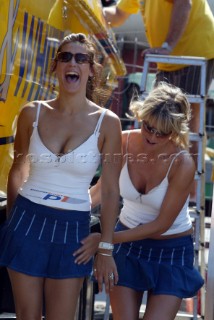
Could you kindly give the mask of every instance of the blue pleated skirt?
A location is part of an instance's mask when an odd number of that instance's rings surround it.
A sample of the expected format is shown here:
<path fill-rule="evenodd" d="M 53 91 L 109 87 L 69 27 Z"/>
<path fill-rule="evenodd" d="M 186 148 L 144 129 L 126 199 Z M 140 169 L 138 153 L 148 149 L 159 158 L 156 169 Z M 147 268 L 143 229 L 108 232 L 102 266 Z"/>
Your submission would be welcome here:
<path fill-rule="evenodd" d="M 158 295 L 163 294 L 176 296 L 180 298 L 184 298 L 193 297 L 203 285 L 204 281 L 199 272 L 193 267 L 194 255 L 193 240 L 191 235 L 176 238 L 159 240 L 149 239 L 138 241 L 119 244 L 114 246 L 114 256 L 119 275 L 119 280 L 117 285 L 131 288 L 137 291 L 149 291 L 153 294 Z M 121 231 L 129 229 L 119 222 L 117 222 L 116 231 Z"/>
<path fill-rule="evenodd" d="M 88 235 L 90 231 L 90 212 L 77 211 L 73 210 L 62 210 L 37 204 L 19 195 L 18 196 L 11 211 L 10 216 L 0 228 L 0 265 L 5 266 L 16 271 L 33 276 L 59 279 L 68 278 L 77 278 L 89 276 L 92 270 L 92 260 L 86 264 L 77 265 L 74 261 L 73 252 L 82 246 L 80 241 Z"/>

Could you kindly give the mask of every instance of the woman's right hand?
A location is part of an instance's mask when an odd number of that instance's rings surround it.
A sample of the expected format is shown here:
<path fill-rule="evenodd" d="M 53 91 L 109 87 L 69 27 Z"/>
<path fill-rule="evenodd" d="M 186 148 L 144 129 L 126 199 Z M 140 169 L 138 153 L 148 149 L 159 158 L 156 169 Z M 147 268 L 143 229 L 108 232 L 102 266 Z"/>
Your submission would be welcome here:
<path fill-rule="evenodd" d="M 116 265 L 114 259 L 111 255 L 105 255 L 108 253 L 106 252 L 98 252 L 95 259 L 94 267 L 93 272 L 94 276 L 98 283 L 98 288 L 99 292 L 102 292 L 103 288 L 103 283 L 105 286 L 105 290 L 106 294 L 109 294 L 109 291 L 113 290 L 115 284 L 117 284 L 118 280 L 118 274 Z M 102 256 L 102 253 L 106 254 Z"/>
<path fill-rule="evenodd" d="M 90 261 L 90 259 L 94 256 L 97 251 L 99 242 L 100 242 L 101 234 L 99 233 L 91 233 L 91 234 L 82 240 L 81 239 L 82 246 L 72 254 L 75 258 L 76 256 L 75 263 L 80 264 L 85 264 Z"/>

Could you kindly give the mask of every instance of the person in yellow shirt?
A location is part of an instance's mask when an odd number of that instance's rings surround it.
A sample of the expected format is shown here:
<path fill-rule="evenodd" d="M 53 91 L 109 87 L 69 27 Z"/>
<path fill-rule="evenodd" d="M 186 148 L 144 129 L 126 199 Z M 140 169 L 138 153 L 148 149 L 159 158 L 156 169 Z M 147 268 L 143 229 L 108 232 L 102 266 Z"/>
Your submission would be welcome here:
<path fill-rule="evenodd" d="M 214 78 L 214 18 L 207 0 L 146 0 L 142 1 L 138 0 L 119 0 L 116 6 L 112 6 L 103 8 L 103 13 L 107 22 L 116 27 L 124 23 L 129 16 L 136 13 L 141 12 L 145 28 L 146 35 L 150 48 L 145 50 L 142 54 L 156 54 L 182 56 L 189 56 L 204 57 L 208 59 L 207 65 L 206 86 L 206 91 L 208 91 L 212 78 Z M 180 88 L 187 94 L 198 94 L 200 89 L 200 67 L 169 64 L 157 64 L 158 70 L 156 76 L 156 84 L 161 81 L 166 81 Z M 199 132 L 199 127 L 200 113 L 199 104 L 194 103 L 192 106 L 192 118 L 190 124 L 190 128 L 192 132 Z M 193 143 L 191 154 L 197 154 L 197 144 Z M 192 197 L 192 201 L 195 195 L 193 190 Z M 194 161 L 197 162 L 197 156 Z"/>

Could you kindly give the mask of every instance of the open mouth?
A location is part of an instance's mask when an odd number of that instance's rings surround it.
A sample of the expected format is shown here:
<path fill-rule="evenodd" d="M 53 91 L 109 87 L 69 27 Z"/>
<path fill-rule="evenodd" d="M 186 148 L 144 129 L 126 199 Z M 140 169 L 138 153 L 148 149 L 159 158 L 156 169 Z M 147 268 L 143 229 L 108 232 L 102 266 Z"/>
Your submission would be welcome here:
<path fill-rule="evenodd" d="M 79 74 L 73 71 L 71 72 L 72 71 L 68 72 L 67 72 L 65 76 L 67 82 L 68 81 L 70 83 L 72 82 L 73 83 L 78 81 L 79 79 Z"/>
<path fill-rule="evenodd" d="M 155 142 L 151 142 L 147 139 L 146 138 L 147 143 L 151 145 L 155 145 L 156 143 Z"/>

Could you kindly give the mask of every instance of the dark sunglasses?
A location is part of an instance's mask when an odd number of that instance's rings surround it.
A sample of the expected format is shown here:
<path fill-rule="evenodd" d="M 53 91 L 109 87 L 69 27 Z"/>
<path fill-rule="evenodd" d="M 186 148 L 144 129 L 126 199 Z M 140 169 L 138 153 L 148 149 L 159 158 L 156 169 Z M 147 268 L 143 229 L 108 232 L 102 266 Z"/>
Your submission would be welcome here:
<path fill-rule="evenodd" d="M 147 122 L 143 120 L 142 122 L 143 126 L 143 127 L 147 133 L 152 134 L 156 134 L 154 135 L 158 138 L 162 138 L 167 136 L 172 133 L 165 133 L 161 132 L 154 128 L 150 126 Z"/>
<path fill-rule="evenodd" d="M 73 56 L 74 58 L 76 63 L 80 64 L 89 63 L 91 62 L 90 56 L 88 54 L 80 53 L 76 53 L 74 54 L 70 52 L 59 52 L 57 55 L 56 60 L 62 62 L 66 63 L 72 60 Z"/>

